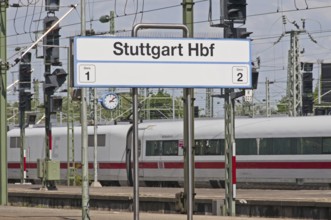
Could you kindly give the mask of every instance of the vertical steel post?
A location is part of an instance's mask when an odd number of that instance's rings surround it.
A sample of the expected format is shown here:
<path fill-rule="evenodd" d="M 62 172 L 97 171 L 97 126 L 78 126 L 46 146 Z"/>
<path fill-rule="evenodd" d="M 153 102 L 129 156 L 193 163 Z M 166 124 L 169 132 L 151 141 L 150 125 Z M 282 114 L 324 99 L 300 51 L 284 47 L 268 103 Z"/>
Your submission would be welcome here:
<path fill-rule="evenodd" d="M 51 98 L 52 92 L 48 91 L 44 91 L 44 96 L 45 116 L 45 145 L 46 143 L 45 152 L 45 163 L 43 167 L 43 172 L 44 174 L 42 180 L 42 188 L 46 190 L 48 189 L 52 189 L 52 190 L 56 189 L 55 182 L 53 181 L 46 180 L 48 169 L 46 169 L 46 162 L 51 160 L 52 158 L 52 134 L 51 115 L 50 109 L 51 107 Z M 45 73 L 50 73 L 51 69 L 51 65 L 45 63 Z"/>
<path fill-rule="evenodd" d="M 82 88 L 81 95 L 81 128 L 82 156 L 82 220 L 88 220 L 90 219 L 89 214 L 89 189 L 88 168 L 88 154 L 87 143 L 88 139 L 87 126 L 87 115 L 86 88 Z M 86 34 L 86 27 L 85 6 L 85 0 L 81 0 L 81 36 L 85 36 Z"/>
<path fill-rule="evenodd" d="M 225 117 L 224 115 L 225 123 L 225 180 L 225 215 L 230 216 L 235 216 L 236 211 L 235 210 L 236 186 L 236 150 L 235 143 L 234 108 L 234 99 L 230 96 L 234 89 L 225 89 L 224 100 L 225 98 L 224 108 L 225 106 Z"/>
<path fill-rule="evenodd" d="M 288 75 L 288 79 L 287 94 L 289 107 L 288 112 L 289 116 L 293 116 L 294 117 L 302 115 L 302 75 L 300 71 L 299 50 L 299 39 L 298 37 L 300 33 L 304 33 L 306 31 L 302 30 L 293 30 L 289 32 L 285 32 L 286 34 L 290 33 L 290 49 L 288 54 L 289 56 Z"/>
<path fill-rule="evenodd" d="M 206 91 L 205 109 L 205 113 L 206 117 L 212 117 L 212 101 L 211 96 L 212 90 L 211 88 L 207 88 Z"/>
<path fill-rule="evenodd" d="M 20 160 L 21 178 L 21 184 L 25 184 L 26 182 L 26 168 L 25 151 L 25 110 L 21 108 L 20 109 L 20 120 L 19 124 L 20 128 Z M 21 94 L 21 91 L 20 92 Z"/>
<path fill-rule="evenodd" d="M 39 104 L 39 82 L 38 80 L 34 80 L 33 82 L 34 94 L 34 105 L 33 110 L 36 111 L 37 111 Z"/>
<path fill-rule="evenodd" d="M 96 88 L 94 88 L 93 91 L 93 100 L 90 101 L 93 103 L 93 114 L 94 132 L 94 181 L 91 186 L 94 187 L 102 187 L 102 186 L 98 180 L 98 163 L 97 159 L 98 151 L 97 134 L 97 106 L 98 102 L 97 101 L 97 97 Z"/>
<path fill-rule="evenodd" d="M 73 90 L 71 86 L 72 85 L 73 67 L 73 57 L 72 53 L 73 49 L 73 38 L 69 39 L 68 55 L 68 61 L 67 70 L 68 74 L 67 79 L 67 129 L 67 184 L 68 186 L 72 185 L 75 186 L 76 184 L 76 179 L 75 181 L 76 175 L 75 154 L 75 150 L 74 143 L 75 145 L 74 134 L 74 122 L 73 101 L 71 95 Z"/>
<path fill-rule="evenodd" d="M 138 122 L 139 118 L 138 113 L 138 88 L 132 88 L 132 92 L 133 110 L 133 150 L 134 170 L 134 193 L 133 191 L 134 197 L 134 220 L 139 220 L 139 164 L 138 157 L 139 159 L 138 150 Z"/>
<path fill-rule="evenodd" d="M 194 118 L 193 107 L 193 89 L 184 89 L 184 148 L 184 197 L 185 204 L 184 208 L 187 213 L 187 220 L 193 220 L 194 198 L 194 146 L 193 148 L 194 140 L 194 123 L 193 116 Z"/>
<path fill-rule="evenodd" d="M 322 59 L 318 59 L 317 61 L 318 65 L 318 104 L 321 104 L 321 79 L 322 65 L 323 61 Z"/>
<path fill-rule="evenodd" d="M 269 85 L 270 87 L 270 82 L 268 78 L 266 78 L 266 83 L 265 81 L 266 87 L 266 117 L 270 117 L 269 111 L 270 109 L 270 91 L 269 87 L 270 89 Z"/>
<path fill-rule="evenodd" d="M 235 99 L 236 94 L 233 89 L 224 89 L 224 116 L 225 126 L 224 130 L 225 138 L 225 198 L 224 211 L 226 216 L 235 216 L 236 210 L 235 202 L 236 194 L 236 155 L 235 132 L 235 124 L 234 126 L 235 118 Z M 232 34 L 228 35 L 230 33 L 234 33 L 235 29 L 232 22 L 224 26 L 224 38 L 228 38 L 232 36 Z M 224 11 L 226 8 L 226 2 L 223 2 Z"/>
<path fill-rule="evenodd" d="M 187 88 L 183 90 L 184 96 L 184 148 L 184 195 L 184 202 L 185 200 L 184 208 L 187 213 L 187 220 L 193 220 L 194 198 L 195 191 L 194 188 L 194 157 L 195 153 L 193 145 L 194 143 L 194 88 Z M 186 25 L 189 30 L 189 36 L 193 37 L 194 30 L 193 23 L 193 7 L 194 5 L 193 0 L 183 0 L 182 4 L 183 6 L 183 24 Z"/>
<path fill-rule="evenodd" d="M 8 1 L 1 1 L 0 4 L 0 63 L 0 94 L 1 92 L 0 99 L 0 158 L 0 175 L 1 179 L 0 184 L 0 205 L 6 205 L 8 202 L 8 196 L 7 175 L 7 89 L 7 66 L 6 62 L 7 58 L 7 53 L 6 49 L 7 45 L 6 37 L 7 25 L 7 16 L 6 12 L 8 5 Z"/>
<path fill-rule="evenodd" d="M 98 145 L 97 140 L 97 95 L 95 87 L 93 90 L 93 116 L 94 134 L 94 187 L 96 183 L 97 185 L 98 179 L 98 163 L 97 154 L 98 148 L 97 150 Z"/>
<path fill-rule="evenodd" d="M 114 11 L 110 11 L 110 16 L 109 20 L 110 26 L 110 35 L 115 35 L 115 19 L 114 21 L 115 17 L 115 13 Z"/>

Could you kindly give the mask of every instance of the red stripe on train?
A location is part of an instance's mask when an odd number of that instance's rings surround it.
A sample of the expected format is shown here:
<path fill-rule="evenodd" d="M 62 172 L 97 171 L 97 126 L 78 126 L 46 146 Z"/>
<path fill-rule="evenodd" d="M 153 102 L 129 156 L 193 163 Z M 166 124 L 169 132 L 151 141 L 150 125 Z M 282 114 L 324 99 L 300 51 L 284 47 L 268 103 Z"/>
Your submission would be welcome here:
<path fill-rule="evenodd" d="M 236 167 L 238 169 L 331 169 L 331 162 L 238 162 L 237 160 Z M 183 162 L 140 162 L 139 167 L 143 169 L 156 169 L 160 168 L 171 169 L 183 169 L 184 165 Z M 224 169 L 224 162 L 195 162 L 195 169 Z M 126 169 L 126 164 L 119 162 L 99 162 L 99 169 Z M 15 163 L 10 162 L 7 167 L 10 169 L 20 169 L 20 163 L 15 162 Z M 31 163 L 27 163 L 27 169 L 36 169 L 38 164 L 29 162 Z M 63 169 L 67 169 L 67 163 L 61 163 L 60 167 Z M 89 168 L 93 170 L 93 163 L 89 163 Z M 81 164 L 76 162 L 76 168 L 80 168 Z"/>

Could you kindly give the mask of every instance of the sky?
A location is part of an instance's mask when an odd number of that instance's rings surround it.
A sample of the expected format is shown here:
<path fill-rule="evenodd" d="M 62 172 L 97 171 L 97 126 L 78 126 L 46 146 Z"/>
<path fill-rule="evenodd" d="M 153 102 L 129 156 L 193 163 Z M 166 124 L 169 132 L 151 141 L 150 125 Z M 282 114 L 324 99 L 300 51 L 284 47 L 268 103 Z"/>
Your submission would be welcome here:
<path fill-rule="evenodd" d="M 314 63 L 314 77 L 313 86 L 318 82 L 318 62 L 331 62 L 331 1 L 325 0 L 247 0 L 247 15 L 246 24 L 236 26 L 247 28 L 247 31 L 253 32 L 250 36 L 252 43 L 252 61 L 259 57 L 261 61 L 259 72 L 259 81 L 258 88 L 254 94 L 254 103 L 263 105 L 265 97 L 265 84 L 266 78 L 275 83 L 270 86 L 271 105 L 274 106 L 286 93 L 288 53 L 290 45 L 290 36 L 285 32 L 297 29 L 293 23 L 294 22 L 302 28 L 303 20 L 305 24 L 305 29 L 317 43 L 313 42 L 307 33 L 300 34 L 300 48 L 302 52 L 300 56 L 301 61 Z M 97 33 L 104 33 L 109 31 L 109 23 L 99 23 L 99 16 L 108 15 L 111 11 L 115 11 L 115 30 L 117 36 L 130 36 L 133 25 L 139 23 L 182 23 L 182 0 L 86 0 L 86 29 L 92 29 Z M 36 39 L 35 32 L 42 31 L 43 27 L 42 19 L 47 16 L 44 6 L 46 1 L 40 0 L 9 0 L 10 5 L 18 4 L 22 7 L 9 7 L 7 11 L 7 43 L 8 49 L 7 56 L 10 64 L 18 55 L 14 48 L 19 47 L 23 49 L 30 46 Z M 211 24 L 218 24 L 220 13 L 220 0 L 194 0 L 194 38 L 223 38 L 223 28 L 211 27 Z M 69 10 L 71 4 L 78 4 L 77 8 L 66 17 L 60 24 L 61 46 L 68 47 L 69 37 L 80 35 L 80 0 L 67 1 L 62 0 L 60 10 L 54 14 L 59 18 Z M 44 69 L 42 59 L 34 58 L 41 51 L 39 46 L 38 51 L 32 50 L 33 58 L 32 63 L 34 71 L 32 77 L 42 81 Z M 202 88 L 195 90 L 196 103 L 203 111 L 205 104 L 205 92 Z M 159 37 L 179 35 L 180 33 L 153 31 L 141 33 L 145 36 Z M 215 116 L 220 116 L 224 113 L 221 100 L 215 100 L 214 105 Z M 9 70 L 8 85 L 18 78 L 17 65 Z M 67 63 L 67 51 L 64 47 L 61 51 L 61 60 L 65 70 Z M 9 100 L 17 100 L 17 94 L 8 93 Z M 285 35 L 277 42 L 282 34 Z M 213 90 L 215 94 L 220 90 Z"/>

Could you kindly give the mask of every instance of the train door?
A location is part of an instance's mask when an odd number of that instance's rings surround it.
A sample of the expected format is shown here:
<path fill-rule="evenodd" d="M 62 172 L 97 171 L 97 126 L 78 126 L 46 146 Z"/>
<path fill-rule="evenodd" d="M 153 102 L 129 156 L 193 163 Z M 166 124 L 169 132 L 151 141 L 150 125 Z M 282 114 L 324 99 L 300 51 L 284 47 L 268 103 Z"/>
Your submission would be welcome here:
<path fill-rule="evenodd" d="M 132 157 L 133 133 L 133 126 L 131 126 L 127 134 L 126 143 L 126 166 L 127 178 L 128 184 L 129 186 L 133 186 L 133 175 L 131 159 Z"/>
<path fill-rule="evenodd" d="M 127 134 L 126 143 L 126 168 L 128 185 L 131 186 L 133 186 L 133 145 L 133 126 L 131 126 Z M 142 140 L 138 139 L 138 150 L 139 166 L 140 168 L 141 152 L 141 141 Z M 143 177 L 143 169 L 139 169 L 139 177 Z"/>

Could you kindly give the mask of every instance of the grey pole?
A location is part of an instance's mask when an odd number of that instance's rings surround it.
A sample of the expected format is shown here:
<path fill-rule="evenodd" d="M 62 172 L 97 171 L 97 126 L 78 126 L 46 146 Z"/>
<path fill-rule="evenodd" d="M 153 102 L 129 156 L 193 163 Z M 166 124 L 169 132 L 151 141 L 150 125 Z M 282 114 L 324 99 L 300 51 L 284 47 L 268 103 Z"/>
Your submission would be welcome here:
<path fill-rule="evenodd" d="M 235 167 L 236 159 L 235 152 L 236 154 L 235 142 L 234 107 L 234 98 L 232 98 L 233 89 L 225 89 L 224 99 L 224 105 L 225 113 L 224 117 L 225 123 L 224 133 L 225 137 L 225 208 L 225 215 L 230 216 L 235 216 L 236 210 L 235 202 L 236 194 L 236 171 Z"/>
<path fill-rule="evenodd" d="M 96 88 L 94 88 L 93 91 L 93 114 L 94 132 L 94 181 L 91 186 L 94 187 L 102 187 L 102 186 L 98 180 L 98 166 L 97 157 L 98 153 L 97 134 L 97 97 Z"/>
<path fill-rule="evenodd" d="M 110 21 L 109 19 L 110 27 L 110 35 L 115 35 L 115 20 L 114 22 L 115 17 L 115 13 L 114 11 L 110 11 Z"/>
<path fill-rule="evenodd" d="M 270 105 L 269 100 L 270 97 L 269 92 L 269 81 L 268 77 L 266 78 L 265 79 L 265 96 L 266 112 L 266 116 L 269 117 L 270 117 L 269 110 Z"/>
<path fill-rule="evenodd" d="M 0 55 L 0 98 L 0 148 L 0 178 L 1 176 L 0 184 L 0 205 L 7 205 L 8 201 L 7 168 L 7 94 L 6 90 L 7 86 L 7 66 L 6 62 L 7 58 L 7 40 L 6 42 L 7 36 L 7 7 L 9 6 L 8 1 L 0 1 L 0 18 L 2 22 L 0 22 Z"/>
<path fill-rule="evenodd" d="M 193 220 L 194 198 L 193 196 L 194 192 L 194 170 L 193 166 L 194 162 L 193 159 L 193 155 L 194 129 L 193 112 L 192 108 L 193 104 L 193 89 L 184 89 L 185 108 L 184 125 L 184 137 L 185 153 L 185 157 L 184 162 L 186 163 L 184 166 L 184 181 L 187 188 L 186 191 L 186 202 L 187 216 L 187 220 Z"/>
<path fill-rule="evenodd" d="M 193 220 L 194 198 L 194 154 L 195 154 L 193 146 L 194 138 L 194 113 L 193 115 L 194 107 L 194 88 L 185 88 L 183 92 L 184 94 L 184 100 L 185 104 L 184 109 L 184 155 L 184 201 L 186 204 L 187 220 Z M 183 24 L 188 27 L 190 37 L 193 37 L 194 30 L 193 29 L 193 19 L 194 21 L 193 12 L 193 7 L 194 5 L 193 0 L 183 0 L 182 4 L 183 6 Z M 185 200 L 186 196 L 186 202 Z"/>
<path fill-rule="evenodd" d="M 322 59 L 318 59 L 317 61 L 318 65 L 318 104 L 321 104 L 321 72 L 323 60 Z"/>
<path fill-rule="evenodd" d="M 289 108 L 288 112 L 289 116 L 295 117 L 297 116 L 301 116 L 302 114 L 302 74 L 300 71 L 300 64 L 299 57 L 300 53 L 299 49 L 299 37 L 300 33 L 305 33 L 305 30 L 294 30 L 285 32 L 286 34 L 290 34 L 290 49 L 288 55 L 289 53 L 288 77 L 288 81 L 287 92 Z"/>
<path fill-rule="evenodd" d="M 20 124 L 19 122 L 20 130 L 20 160 L 21 178 L 21 184 L 25 184 L 26 182 L 26 178 L 25 161 L 24 162 L 25 154 L 25 110 L 20 108 Z M 21 91 L 20 92 L 21 94 Z"/>
<path fill-rule="evenodd" d="M 134 220 L 139 220 L 139 171 L 138 150 L 138 101 L 138 88 L 133 88 L 132 90 L 133 110 L 133 149 L 134 169 L 134 208 Z"/>
<path fill-rule="evenodd" d="M 86 220 L 90 219 L 89 216 L 89 197 L 88 164 L 88 159 L 87 142 L 88 138 L 87 125 L 87 117 L 86 88 L 82 88 L 81 97 L 82 97 L 81 104 L 81 131 L 82 153 L 82 220 Z M 86 34 L 86 27 L 85 6 L 85 0 L 81 0 L 81 36 L 85 36 Z"/>

